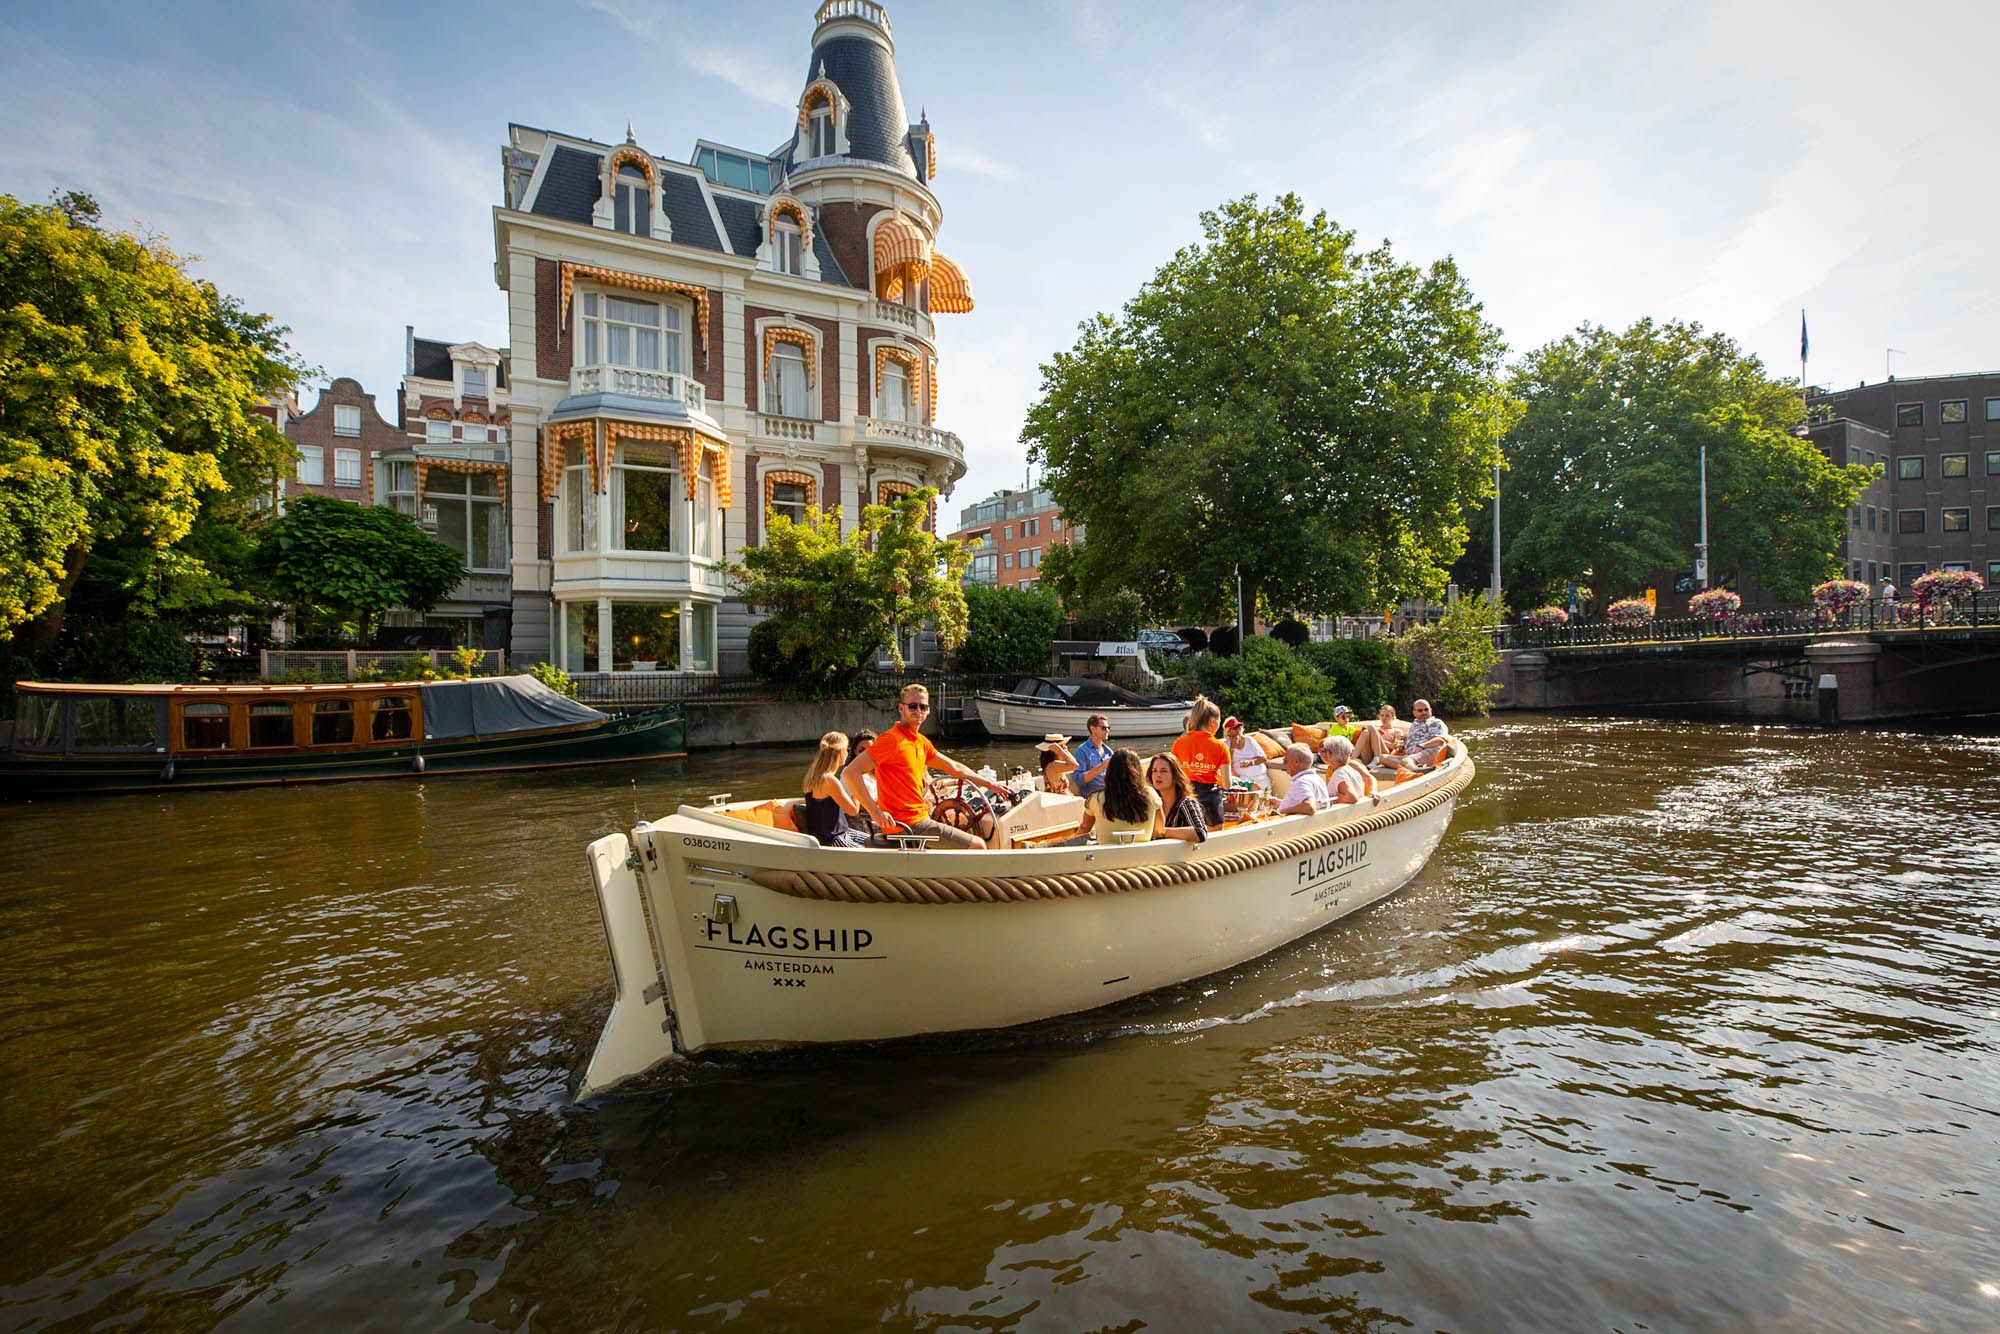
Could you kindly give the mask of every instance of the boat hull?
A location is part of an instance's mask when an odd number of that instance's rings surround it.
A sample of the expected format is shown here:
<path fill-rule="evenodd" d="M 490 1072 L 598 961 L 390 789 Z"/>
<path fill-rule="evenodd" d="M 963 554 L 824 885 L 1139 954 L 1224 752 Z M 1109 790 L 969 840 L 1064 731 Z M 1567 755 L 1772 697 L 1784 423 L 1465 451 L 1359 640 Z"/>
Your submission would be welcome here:
<path fill-rule="evenodd" d="M 1381 806 L 1348 807 L 1224 830 L 1202 845 L 1157 842 L 1129 846 L 961 852 L 828 851 L 802 839 L 688 807 L 664 821 L 593 843 L 589 854 L 619 983 L 613 1014 L 584 1079 L 582 1096 L 600 1093 L 681 1051 L 886 1039 L 1008 1027 L 1095 1008 L 1241 964 L 1315 931 L 1396 891 L 1419 873 L 1443 835 L 1473 768 L 1461 754 L 1451 772 Z M 931 887 L 950 894 L 942 901 L 923 901 Z"/>
<path fill-rule="evenodd" d="M 1144 709 L 1125 707 L 1090 708 L 1024 703 L 978 694 L 974 702 L 981 723 L 992 736 L 1040 740 L 1051 732 L 1077 737 L 1084 736 L 1088 718 L 1101 711 L 1111 722 L 1111 736 L 1117 740 L 1179 736 L 1185 727 L 1187 705 L 1176 704 Z"/>
<path fill-rule="evenodd" d="M 514 771 L 642 761 L 686 755 L 684 717 L 678 706 L 609 720 L 589 728 L 331 752 L 321 757 L 294 752 L 266 755 L 249 752 L 171 757 L 154 754 L 85 756 L 12 753 L 0 757 L 0 791 L 17 798 L 47 796 L 253 786 Z"/>

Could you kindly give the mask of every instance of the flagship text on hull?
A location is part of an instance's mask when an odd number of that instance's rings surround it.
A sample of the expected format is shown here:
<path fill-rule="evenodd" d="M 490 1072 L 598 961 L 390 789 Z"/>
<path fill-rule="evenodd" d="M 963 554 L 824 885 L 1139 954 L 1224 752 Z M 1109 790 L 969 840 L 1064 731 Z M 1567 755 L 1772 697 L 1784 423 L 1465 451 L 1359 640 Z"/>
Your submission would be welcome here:
<path fill-rule="evenodd" d="M 789 827 L 785 802 L 744 802 L 682 807 L 670 817 L 595 841 L 587 852 L 616 978 L 614 1005 L 578 1091 L 581 1098 L 602 1093 L 677 1056 L 712 1050 L 866 1041 L 1004 1028 L 1107 1005 L 1253 960 L 1395 892 L 1423 870 L 1475 769 L 1456 739 L 1438 769 L 1382 789 L 1381 798 L 1292 816 L 1256 815 L 1215 827 L 1205 842 L 1155 841 L 1058 847 L 1076 829 L 1077 799 L 1030 798 L 1005 825 L 1004 847 L 989 850 L 833 849 Z"/>

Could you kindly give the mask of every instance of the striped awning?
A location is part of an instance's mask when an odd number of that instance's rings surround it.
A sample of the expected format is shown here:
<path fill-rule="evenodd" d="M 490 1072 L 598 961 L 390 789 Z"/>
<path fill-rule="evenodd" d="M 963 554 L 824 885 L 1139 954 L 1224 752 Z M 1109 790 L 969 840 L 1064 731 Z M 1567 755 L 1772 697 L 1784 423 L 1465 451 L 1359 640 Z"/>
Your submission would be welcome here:
<path fill-rule="evenodd" d="M 967 313 L 974 309 L 974 301 L 969 283 L 960 267 L 941 252 L 933 251 L 930 278 L 929 306 L 932 313 Z"/>
<path fill-rule="evenodd" d="M 705 347 L 710 313 L 710 297 L 707 289 L 694 284 L 566 261 L 560 265 L 560 285 L 559 327 L 566 327 L 574 285 L 580 279 L 642 292 L 681 295 L 690 298 L 695 308 L 694 333 L 696 345 Z"/>
<path fill-rule="evenodd" d="M 877 295 L 886 301 L 899 298 L 906 283 L 912 285 L 921 282 L 930 275 L 932 268 L 932 253 L 929 241 L 918 227 L 905 216 L 896 213 L 882 223 L 875 232 L 873 251 Z"/>

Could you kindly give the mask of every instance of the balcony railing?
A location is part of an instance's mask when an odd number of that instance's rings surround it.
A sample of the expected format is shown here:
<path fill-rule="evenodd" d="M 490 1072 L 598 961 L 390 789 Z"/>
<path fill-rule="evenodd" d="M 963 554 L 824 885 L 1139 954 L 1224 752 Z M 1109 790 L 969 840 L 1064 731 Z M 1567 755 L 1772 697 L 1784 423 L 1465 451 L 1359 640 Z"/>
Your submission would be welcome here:
<path fill-rule="evenodd" d="M 870 417 L 856 417 L 855 422 L 856 443 L 910 447 L 960 463 L 964 461 L 964 447 L 961 439 L 954 433 L 931 426 Z"/>
<path fill-rule="evenodd" d="M 695 411 L 705 411 L 705 389 L 700 382 L 679 373 L 651 371 L 602 365 L 573 367 L 570 378 L 570 392 L 574 395 L 594 393 L 617 393 L 642 398 L 679 400 Z"/>
<path fill-rule="evenodd" d="M 812 420 L 764 414 L 759 414 L 756 418 L 758 434 L 764 437 L 792 441 L 812 442 L 816 440 L 818 423 Z"/>
<path fill-rule="evenodd" d="M 914 308 L 898 303 L 871 300 L 868 305 L 869 319 L 874 322 L 907 330 L 928 341 L 934 338 L 933 325 L 930 316 Z"/>
<path fill-rule="evenodd" d="M 874 24 L 886 34 L 890 32 L 890 24 L 885 8 L 872 0 L 825 0 L 815 13 L 815 24 L 822 24 L 837 18 L 856 18 Z"/>

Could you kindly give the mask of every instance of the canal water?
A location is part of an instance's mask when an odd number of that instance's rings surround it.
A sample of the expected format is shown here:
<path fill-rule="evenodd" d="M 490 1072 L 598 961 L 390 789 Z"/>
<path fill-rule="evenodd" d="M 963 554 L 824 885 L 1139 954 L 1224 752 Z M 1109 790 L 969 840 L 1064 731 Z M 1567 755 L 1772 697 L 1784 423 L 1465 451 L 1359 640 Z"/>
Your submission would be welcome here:
<path fill-rule="evenodd" d="M 444 1328 L 1143 1328 L 1765 1329 L 1994 1328 L 2000 1309 L 2000 739 L 1513 717 L 1464 730 L 1481 772 L 1426 874 L 1394 898 L 1250 967 L 1112 1010 L 985 1038 L 682 1063 L 631 1095 L 579 1106 L 570 1095 L 609 1004 L 609 968 L 581 853 L 588 839 L 711 792 L 789 789 L 805 750 L 710 753 L 645 769 L 0 806 L 0 1325 Z M 1032 754 L 1018 745 L 959 753 L 1011 762 Z"/>

